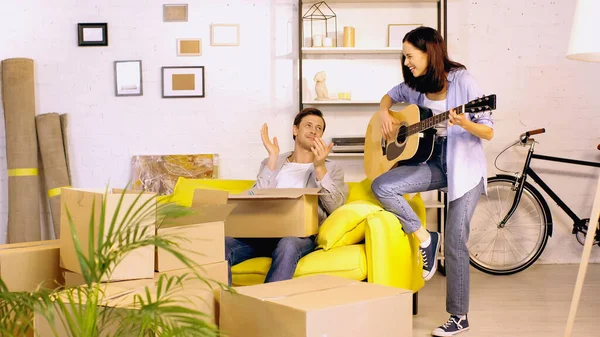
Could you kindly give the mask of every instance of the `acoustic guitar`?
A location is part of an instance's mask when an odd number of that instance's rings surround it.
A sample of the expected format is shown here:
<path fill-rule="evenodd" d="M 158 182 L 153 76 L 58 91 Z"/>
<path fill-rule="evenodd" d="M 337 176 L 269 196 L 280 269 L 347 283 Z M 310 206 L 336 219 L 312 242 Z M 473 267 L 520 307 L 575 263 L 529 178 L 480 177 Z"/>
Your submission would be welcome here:
<path fill-rule="evenodd" d="M 435 127 L 436 125 L 449 119 L 449 110 L 434 116 L 431 109 L 413 104 L 400 111 L 389 111 L 392 117 L 400 122 L 390 139 L 384 139 L 381 132 L 379 111 L 373 115 L 367 128 L 365 140 L 364 155 L 364 166 L 367 177 L 372 180 L 393 168 L 402 165 L 425 162 L 431 157 L 434 145 Z M 494 94 L 476 99 L 466 104 L 455 108 L 457 114 L 467 113 L 472 114 L 496 109 L 496 95 Z"/>

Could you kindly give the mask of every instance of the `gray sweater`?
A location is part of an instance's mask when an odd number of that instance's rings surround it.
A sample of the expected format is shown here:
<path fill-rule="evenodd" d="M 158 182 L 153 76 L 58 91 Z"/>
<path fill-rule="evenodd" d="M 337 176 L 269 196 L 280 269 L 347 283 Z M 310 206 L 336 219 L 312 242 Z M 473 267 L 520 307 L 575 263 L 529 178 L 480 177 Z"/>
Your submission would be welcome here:
<path fill-rule="evenodd" d="M 344 181 L 344 172 L 336 163 L 326 158 L 325 165 L 328 171 L 321 181 L 317 181 L 314 171 L 309 175 L 305 188 L 320 188 L 320 193 L 328 193 L 319 196 L 319 223 L 321 224 L 326 218 L 330 214 L 336 209 L 344 204 L 347 199 L 349 190 L 347 185 Z M 261 164 L 256 181 L 253 187 L 258 189 L 267 188 L 276 188 L 276 178 L 286 161 L 292 152 L 290 151 L 279 155 L 275 170 L 271 170 L 266 166 L 268 158 L 264 159 Z"/>

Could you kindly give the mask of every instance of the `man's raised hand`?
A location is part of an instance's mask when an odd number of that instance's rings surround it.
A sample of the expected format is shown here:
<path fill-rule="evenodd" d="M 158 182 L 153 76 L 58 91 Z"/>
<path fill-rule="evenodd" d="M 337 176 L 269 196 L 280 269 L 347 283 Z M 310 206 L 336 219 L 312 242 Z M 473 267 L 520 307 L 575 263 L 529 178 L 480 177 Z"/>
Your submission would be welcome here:
<path fill-rule="evenodd" d="M 266 123 L 264 123 L 261 130 L 261 136 L 263 144 L 268 152 L 270 158 L 271 157 L 276 157 L 280 154 L 280 149 L 278 143 L 277 137 L 274 137 L 272 143 L 271 141 L 268 134 L 268 127 Z"/>

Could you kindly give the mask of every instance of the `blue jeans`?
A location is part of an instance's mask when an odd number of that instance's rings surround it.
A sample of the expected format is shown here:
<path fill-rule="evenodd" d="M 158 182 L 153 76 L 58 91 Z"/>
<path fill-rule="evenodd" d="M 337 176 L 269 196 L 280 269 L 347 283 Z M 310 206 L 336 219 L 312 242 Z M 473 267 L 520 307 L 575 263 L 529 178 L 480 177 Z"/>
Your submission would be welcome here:
<path fill-rule="evenodd" d="M 446 147 L 446 138 L 437 138 L 435 142 L 434 151 L 430 160 L 423 164 L 416 164 L 397 167 L 381 175 L 372 182 L 372 191 L 386 210 L 396 215 L 401 223 L 405 233 L 412 233 L 418 230 L 422 225 L 415 213 L 402 195 L 408 193 L 414 193 L 439 189 L 447 187 Z M 470 222 L 480 196 L 484 191 L 484 183 L 483 178 L 478 185 L 461 197 L 448 204 L 444 243 L 445 262 L 447 285 L 446 310 L 452 315 L 466 315 L 469 309 L 469 285 L 470 281 L 469 268 L 469 254 L 467 246 L 470 229 Z"/>
<path fill-rule="evenodd" d="M 232 285 L 232 280 L 231 267 L 246 260 L 257 257 L 271 257 L 272 261 L 271 266 L 265 280 L 265 283 L 291 279 L 294 274 L 299 260 L 306 255 L 314 250 L 316 245 L 314 240 L 316 236 L 301 238 L 296 237 L 272 238 L 248 238 L 246 239 L 225 237 L 225 254 L 229 266 L 228 277 L 229 285 Z"/>

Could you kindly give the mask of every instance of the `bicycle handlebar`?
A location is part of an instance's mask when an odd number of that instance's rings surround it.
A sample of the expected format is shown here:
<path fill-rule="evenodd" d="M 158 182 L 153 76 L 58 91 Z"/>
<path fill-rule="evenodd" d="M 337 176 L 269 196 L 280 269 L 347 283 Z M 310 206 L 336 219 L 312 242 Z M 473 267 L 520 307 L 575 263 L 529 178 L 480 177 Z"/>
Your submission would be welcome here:
<path fill-rule="evenodd" d="M 530 136 L 538 134 L 545 133 L 545 128 L 539 128 L 541 129 L 536 129 L 527 131 L 524 133 L 520 135 L 520 139 L 521 143 L 525 143 Z"/>
<path fill-rule="evenodd" d="M 542 129 L 537 129 L 528 131 L 525 133 L 528 137 L 533 135 L 538 134 L 545 133 L 545 128 L 540 128 Z"/>

